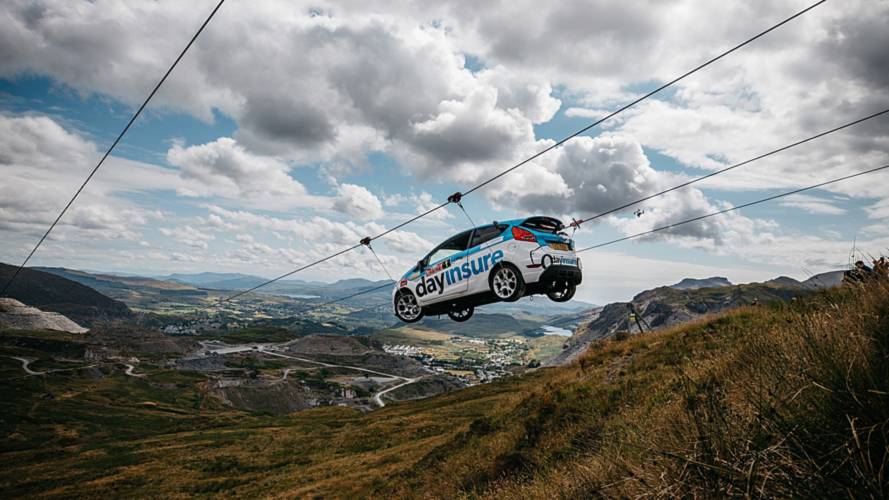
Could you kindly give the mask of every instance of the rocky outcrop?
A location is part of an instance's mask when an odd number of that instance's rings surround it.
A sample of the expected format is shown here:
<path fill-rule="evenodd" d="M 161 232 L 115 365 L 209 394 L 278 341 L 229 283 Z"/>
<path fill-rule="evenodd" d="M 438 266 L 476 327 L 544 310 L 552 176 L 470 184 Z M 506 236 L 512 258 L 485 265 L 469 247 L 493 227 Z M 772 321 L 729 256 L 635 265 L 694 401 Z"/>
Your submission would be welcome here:
<path fill-rule="evenodd" d="M 596 340 L 609 337 L 621 331 L 638 332 L 638 325 L 629 323 L 630 303 L 639 316 L 646 329 L 659 329 L 681 324 L 709 314 L 717 313 L 741 306 L 786 300 L 814 291 L 816 287 L 783 277 L 768 282 L 739 285 L 725 285 L 722 278 L 711 278 L 707 280 L 684 280 L 677 285 L 661 287 L 643 292 L 635 296 L 629 304 L 625 302 L 613 303 L 590 312 L 566 343 L 563 351 L 547 364 L 554 365 L 569 363 L 587 349 Z M 703 282 L 718 283 L 715 287 L 698 288 Z"/>
<path fill-rule="evenodd" d="M 59 313 L 43 311 L 37 308 L 25 305 L 17 300 L 8 298 L 0 298 L 0 328 L 28 330 L 52 330 L 73 333 L 85 333 L 89 330 L 82 327 L 70 319 Z"/>

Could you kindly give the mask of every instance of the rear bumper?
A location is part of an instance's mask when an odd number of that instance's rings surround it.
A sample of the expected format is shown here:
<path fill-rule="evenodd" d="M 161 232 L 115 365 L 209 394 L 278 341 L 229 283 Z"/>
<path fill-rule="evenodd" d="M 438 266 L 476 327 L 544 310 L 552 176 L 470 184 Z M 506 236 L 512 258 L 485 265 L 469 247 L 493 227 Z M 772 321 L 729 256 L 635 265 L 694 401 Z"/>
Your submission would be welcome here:
<path fill-rule="evenodd" d="M 582 280 L 582 272 L 580 268 L 574 266 L 558 265 L 551 265 L 542 272 L 538 281 L 542 283 L 550 283 L 554 281 L 564 282 L 565 281 L 572 284 L 577 285 L 581 284 Z"/>

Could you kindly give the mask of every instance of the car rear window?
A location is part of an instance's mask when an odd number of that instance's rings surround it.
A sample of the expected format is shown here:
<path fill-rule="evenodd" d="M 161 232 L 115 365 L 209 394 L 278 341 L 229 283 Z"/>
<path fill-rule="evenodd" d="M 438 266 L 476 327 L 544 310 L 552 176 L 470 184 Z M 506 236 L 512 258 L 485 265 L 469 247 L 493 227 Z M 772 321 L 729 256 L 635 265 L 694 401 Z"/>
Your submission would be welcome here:
<path fill-rule="evenodd" d="M 507 227 L 506 225 L 500 224 L 498 225 L 489 225 L 476 228 L 471 242 L 469 248 L 485 243 L 501 235 Z"/>
<path fill-rule="evenodd" d="M 563 225 L 560 220 L 548 217 L 532 217 L 525 220 L 521 225 L 525 227 L 536 231 L 556 234 L 565 227 Z"/>

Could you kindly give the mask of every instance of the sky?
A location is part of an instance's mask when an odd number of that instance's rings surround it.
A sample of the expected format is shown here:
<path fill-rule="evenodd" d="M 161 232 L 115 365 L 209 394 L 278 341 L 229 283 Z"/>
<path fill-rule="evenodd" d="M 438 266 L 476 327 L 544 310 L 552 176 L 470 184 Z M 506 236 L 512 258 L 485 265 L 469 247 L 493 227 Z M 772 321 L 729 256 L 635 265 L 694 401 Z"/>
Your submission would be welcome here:
<path fill-rule="evenodd" d="M 147 275 L 209 271 L 278 276 L 385 230 L 488 178 L 812 3 L 808 1 L 596 0 L 481 2 L 344 1 L 326 2 L 228 0 L 29 264 Z M 787 25 L 464 198 L 464 206 L 477 224 L 534 214 L 569 219 L 587 217 L 889 107 L 889 1 L 830 0 Z M 16 264 L 22 261 L 214 6 L 216 1 L 8 0 L 0 6 L 0 261 Z M 576 298 L 598 304 L 628 299 L 641 290 L 691 277 L 723 276 L 738 284 L 786 275 L 799 279 L 848 265 L 853 246 L 861 257 L 889 252 L 889 174 L 878 173 L 582 254 L 584 281 Z M 581 248 L 807 185 L 889 163 L 889 117 L 885 116 L 586 224 L 574 236 Z M 373 243 L 389 272 L 398 276 L 438 243 L 470 225 L 465 215 L 452 205 Z M 363 248 L 292 277 L 325 281 L 356 277 L 384 280 L 386 273 Z"/>

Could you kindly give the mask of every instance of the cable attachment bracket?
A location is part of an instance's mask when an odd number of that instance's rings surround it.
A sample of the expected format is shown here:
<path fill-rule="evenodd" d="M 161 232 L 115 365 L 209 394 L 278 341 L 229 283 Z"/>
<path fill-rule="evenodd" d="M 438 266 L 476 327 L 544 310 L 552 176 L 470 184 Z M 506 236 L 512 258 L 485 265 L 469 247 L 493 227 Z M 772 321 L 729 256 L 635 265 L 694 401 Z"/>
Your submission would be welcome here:
<path fill-rule="evenodd" d="M 366 246 L 370 247 L 371 242 L 371 238 L 369 236 L 360 240 L 360 244 Z"/>
<path fill-rule="evenodd" d="M 585 220 L 579 220 L 572 217 L 571 221 L 568 225 L 568 227 L 572 228 L 572 239 L 576 231 L 581 225 L 584 221 Z"/>
<path fill-rule="evenodd" d="M 448 197 L 448 202 L 456 204 L 463 212 L 466 216 L 470 223 L 473 229 L 476 227 L 474 222 L 462 204 L 461 200 L 463 195 L 459 192 L 456 192 Z"/>
<path fill-rule="evenodd" d="M 452 203 L 459 205 L 462 209 L 461 199 L 462 201 L 462 193 L 460 192 L 456 192 L 448 197 L 447 202 Z"/>

